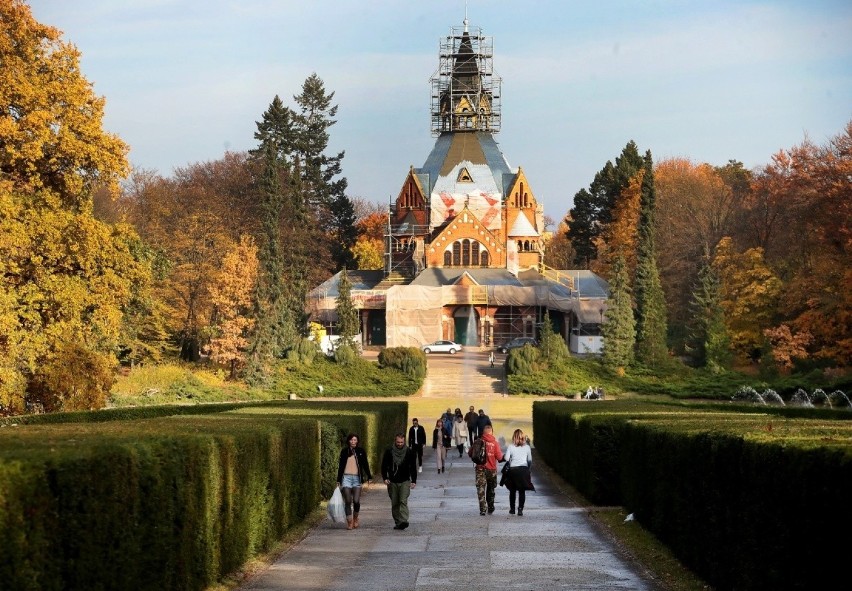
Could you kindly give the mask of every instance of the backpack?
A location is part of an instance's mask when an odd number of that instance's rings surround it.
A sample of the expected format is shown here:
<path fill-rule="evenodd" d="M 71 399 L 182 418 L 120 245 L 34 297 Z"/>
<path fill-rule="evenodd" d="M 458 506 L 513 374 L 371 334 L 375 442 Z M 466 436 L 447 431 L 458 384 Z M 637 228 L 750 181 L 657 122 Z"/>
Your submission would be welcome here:
<path fill-rule="evenodd" d="M 485 441 L 481 438 L 474 441 L 470 449 L 469 455 L 474 463 L 478 465 L 482 465 L 486 463 L 487 458 Z"/>

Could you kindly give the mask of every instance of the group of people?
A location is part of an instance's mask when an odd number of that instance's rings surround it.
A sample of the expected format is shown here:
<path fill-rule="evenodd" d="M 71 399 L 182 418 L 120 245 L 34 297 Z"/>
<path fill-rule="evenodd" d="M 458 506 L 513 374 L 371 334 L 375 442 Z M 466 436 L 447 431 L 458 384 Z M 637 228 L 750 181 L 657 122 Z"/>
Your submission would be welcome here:
<path fill-rule="evenodd" d="M 482 438 L 485 449 L 485 463 L 475 465 L 475 480 L 481 516 L 495 512 L 495 500 L 497 483 L 497 463 L 505 462 L 501 484 L 506 486 L 510 494 L 510 514 L 523 515 L 526 490 L 534 490 L 530 476 L 532 457 L 528 438 L 520 428 L 514 431 L 511 443 L 504 453 L 494 435 L 491 421 L 481 408 L 477 413 L 471 405 L 468 414 L 462 415 L 460 408 L 449 409 L 437 420 L 432 436 L 432 447 L 435 451 L 437 472 L 444 473 L 448 449 L 455 448 L 461 458 L 466 451 L 470 455 L 473 441 Z M 427 438 L 425 429 L 415 417 L 406 437 L 402 431 L 395 435 L 393 444 L 384 452 L 381 465 L 381 477 L 391 500 L 394 529 L 403 530 L 409 526 L 408 499 L 417 482 L 417 474 L 422 473 L 423 453 Z M 350 433 L 339 457 L 337 483 L 342 493 L 348 530 L 358 529 L 362 484 L 373 480 L 365 450 L 359 446 L 359 436 Z"/>

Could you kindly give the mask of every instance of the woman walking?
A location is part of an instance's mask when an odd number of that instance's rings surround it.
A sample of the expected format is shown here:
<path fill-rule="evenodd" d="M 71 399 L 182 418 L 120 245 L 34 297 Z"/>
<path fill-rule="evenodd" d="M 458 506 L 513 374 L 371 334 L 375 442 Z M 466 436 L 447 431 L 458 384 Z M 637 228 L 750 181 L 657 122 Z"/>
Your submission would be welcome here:
<path fill-rule="evenodd" d="M 469 439 L 469 434 L 467 425 L 465 422 L 463 417 L 459 411 L 455 418 L 455 421 L 453 425 L 453 443 L 457 449 L 460 459 L 462 456 L 466 445 Z"/>
<path fill-rule="evenodd" d="M 438 418 L 433 433 L 433 440 L 432 447 L 436 452 L 436 462 L 438 474 L 444 473 L 447 453 L 447 449 L 450 445 L 450 439 L 445 432 L 443 419 Z"/>
<path fill-rule="evenodd" d="M 532 460 L 530 447 L 524 432 L 520 429 L 516 429 L 513 434 L 512 443 L 508 447 L 504 458 L 508 464 L 509 469 L 505 482 L 510 494 L 510 514 L 515 514 L 515 502 L 517 493 L 518 505 L 517 515 L 522 517 L 525 501 L 525 490 L 535 490 L 531 482 L 530 469 Z"/>
<path fill-rule="evenodd" d="M 341 488 L 341 492 L 343 497 L 347 522 L 347 529 L 351 530 L 359 527 L 360 500 L 363 482 L 371 481 L 372 477 L 365 450 L 358 446 L 359 436 L 351 432 L 347 437 L 347 445 L 341 450 L 339 459 L 337 479 L 337 486 Z"/>

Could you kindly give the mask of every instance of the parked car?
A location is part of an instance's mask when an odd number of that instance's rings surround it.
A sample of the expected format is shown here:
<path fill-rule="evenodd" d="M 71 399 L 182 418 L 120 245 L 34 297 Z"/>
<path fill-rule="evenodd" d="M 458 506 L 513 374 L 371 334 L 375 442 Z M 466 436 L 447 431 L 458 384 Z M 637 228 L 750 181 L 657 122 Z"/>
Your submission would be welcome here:
<path fill-rule="evenodd" d="M 522 347 L 526 345 L 530 345 L 538 348 L 538 342 L 535 338 L 529 337 L 517 337 L 508 341 L 497 347 L 497 351 L 501 353 L 508 353 L 509 350 Z"/>
<path fill-rule="evenodd" d="M 457 352 L 462 350 L 462 345 L 448 340 L 439 340 L 432 343 L 428 344 L 422 346 L 422 349 L 425 354 L 436 353 L 447 353 L 454 354 Z"/>

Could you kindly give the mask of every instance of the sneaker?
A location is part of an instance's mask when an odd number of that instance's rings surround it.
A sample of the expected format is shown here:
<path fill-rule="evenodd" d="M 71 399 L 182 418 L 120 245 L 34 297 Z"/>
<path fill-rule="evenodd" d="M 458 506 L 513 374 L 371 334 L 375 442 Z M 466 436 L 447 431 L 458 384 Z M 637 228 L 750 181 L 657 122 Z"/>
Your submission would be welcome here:
<path fill-rule="evenodd" d="M 481 516 L 485 516 L 486 514 L 486 512 L 481 510 L 480 513 Z"/>
<path fill-rule="evenodd" d="M 509 514 L 513 515 L 515 514 L 515 510 L 514 508 L 510 508 L 509 513 Z"/>
<path fill-rule="evenodd" d="M 523 516 L 523 509 L 519 507 L 517 515 L 519 516 Z"/>
<path fill-rule="evenodd" d="M 406 529 L 409 525 L 409 523 L 407 522 L 403 522 L 399 524 L 399 529 L 402 530 Z"/>
<path fill-rule="evenodd" d="M 418 473 L 422 473 L 422 466 L 418 468 Z"/>
<path fill-rule="evenodd" d="M 398 530 L 405 529 L 402 526 L 402 524 L 396 524 L 393 529 Z"/>
<path fill-rule="evenodd" d="M 490 507 L 487 512 L 489 513 L 487 514 L 493 514 L 495 510 L 495 508 L 494 507 Z"/>

